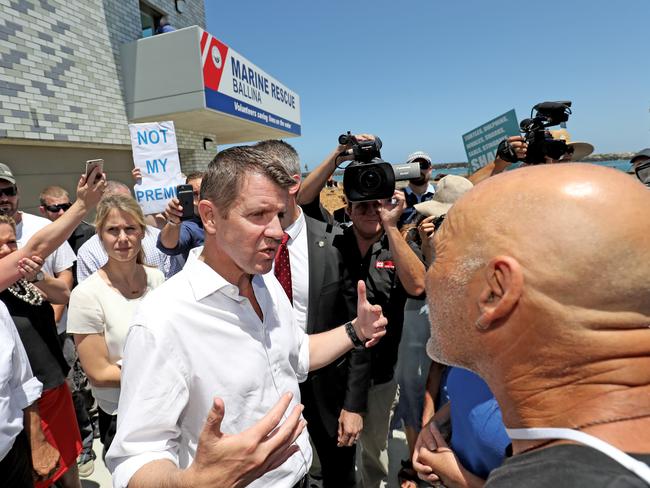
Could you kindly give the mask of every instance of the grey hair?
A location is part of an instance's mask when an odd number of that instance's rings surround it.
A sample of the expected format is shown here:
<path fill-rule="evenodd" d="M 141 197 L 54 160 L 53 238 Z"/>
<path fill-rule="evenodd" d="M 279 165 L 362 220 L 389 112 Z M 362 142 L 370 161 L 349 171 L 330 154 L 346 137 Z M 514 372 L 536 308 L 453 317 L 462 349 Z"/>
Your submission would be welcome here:
<path fill-rule="evenodd" d="M 104 193 L 104 197 L 109 195 L 118 194 L 126 194 L 131 195 L 131 189 L 125 184 L 121 182 L 114 180 L 109 180 L 106 185 L 106 189 Z"/>
<path fill-rule="evenodd" d="M 258 174 L 264 176 L 283 189 L 288 189 L 296 183 L 292 176 L 278 158 L 266 152 L 261 151 L 251 146 L 236 146 L 220 152 L 210 163 L 202 181 L 200 192 L 200 198 L 209 200 L 218 208 L 222 218 L 227 218 L 230 209 L 240 196 L 241 189 L 246 177 L 251 174 Z M 244 195 L 245 198 L 254 198 L 254 195 Z"/>
<path fill-rule="evenodd" d="M 279 159 L 284 166 L 287 172 L 292 175 L 300 175 L 301 173 L 299 156 L 294 147 L 282 140 L 264 140 L 254 145 L 253 147 L 261 151 L 263 151 Z"/>

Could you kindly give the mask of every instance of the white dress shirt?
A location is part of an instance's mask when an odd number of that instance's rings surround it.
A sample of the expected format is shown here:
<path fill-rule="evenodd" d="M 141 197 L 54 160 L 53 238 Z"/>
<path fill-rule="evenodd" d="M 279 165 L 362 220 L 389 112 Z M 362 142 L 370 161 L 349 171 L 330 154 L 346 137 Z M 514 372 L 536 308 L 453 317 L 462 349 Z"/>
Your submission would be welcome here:
<path fill-rule="evenodd" d="M 263 321 L 259 318 L 248 299 L 240 296 L 238 287 L 229 283 L 200 259 L 189 258 L 184 269 L 148 295 L 137 310 L 127 338 L 124 352 L 117 432 L 106 459 L 115 488 L 126 488 L 133 474 L 144 465 L 154 460 L 169 459 L 182 469 L 188 467 L 194 458 L 200 433 L 215 396 L 224 399 L 226 409 L 221 431 L 232 434 L 239 433 L 255 424 L 275 405 L 284 392 L 293 392 L 293 398 L 288 413 L 300 400 L 298 382 L 306 379 L 309 367 L 309 338 L 294 322 L 292 306 L 274 275 L 255 276 L 251 284 L 263 314 Z M 301 448 L 281 466 L 252 483 L 251 487 L 291 487 L 307 473 L 313 459 L 307 433 L 305 429 L 295 443 Z"/>
<path fill-rule="evenodd" d="M 157 268 L 168 278 L 177 273 L 182 268 L 183 256 L 168 256 L 157 249 L 156 244 L 160 230 L 154 227 L 147 225 L 146 232 L 141 244 L 144 252 L 144 264 Z M 77 280 L 79 284 L 108 262 L 108 257 L 99 236 L 95 234 L 80 247 L 77 254 Z"/>
<path fill-rule="evenodd" d="M 65 270 L 71 269 L 77 259 L 72 248 L 67 241 L 65 242 L 48 256 L 44 260 L 42 271 L 48 275 L 53 276 Z M 24 246 L 35 233 L 52 222 L 45 218 L 23 212 L 21 212 L 22 218 L 20 223 L 16 225 L 16 235 L 18 247 Z M 66 332 L 67 316 L 67 309 L 66 307 L 57 325 L 57 333 L 60 334 Z"/>
<path fill-rule="evenodd" d="M 23 410 L 34 402 L 42 395 L 42 384 L 33 376 L 29 361 L 20 338 L 6 306 L 0 300 L 0 461 L 4 458 L 11 449 L 17 436 L 23 429 Z"/>
<path fill-rule="evenodd" d="M 297 323 L 303 331 L 306 330 L 307 315 L 309 291 L 309 273 L 308 242 L 306 224 L 304 213 L 300 209 L 300 214 L 296 221 L 284 230 L 290 237 L 287 246 L 289 253 L 289 257 L 291 272 L 293 299 L 294 315 Z"/>

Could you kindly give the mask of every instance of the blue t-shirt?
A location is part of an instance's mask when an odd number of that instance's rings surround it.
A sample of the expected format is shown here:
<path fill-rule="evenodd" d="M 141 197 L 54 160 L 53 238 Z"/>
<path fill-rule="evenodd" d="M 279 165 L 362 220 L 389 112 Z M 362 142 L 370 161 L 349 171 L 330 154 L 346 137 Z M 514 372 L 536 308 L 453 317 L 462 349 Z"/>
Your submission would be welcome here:
<path fill-rule="evenodd" d="M 447 388 L 451 403 L 451 415 L 452 433 L 450 445 L 464 467 L 481 478 L 486 479 L 490 471 L 500 466 L 505 458 L 505 450 L 511 441 L 507 436 L 498 404 L 487 384 L 476 374 L 461 368 L 452 367 L 447 380 Z"/>
<path fill-rule="evenodd" d="M 187 260 L 189 252 L 193 248 L 204 245 L 204 230 L 201 218 L 197 216 L 195 216 L 181 222 L 178 242 L 175 248 L 170 249 L 163 247 L 159 233 L 156 247 L 165 254 L 173 256 L 182 254 L 186 261 Z"/>

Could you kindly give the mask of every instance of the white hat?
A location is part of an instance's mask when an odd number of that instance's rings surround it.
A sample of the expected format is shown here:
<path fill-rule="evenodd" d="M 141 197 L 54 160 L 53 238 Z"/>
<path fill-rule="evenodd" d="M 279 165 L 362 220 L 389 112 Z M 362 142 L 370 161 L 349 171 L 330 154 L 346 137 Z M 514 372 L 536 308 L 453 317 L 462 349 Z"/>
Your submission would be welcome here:
<path fill-rule="evenodd" d="M 414 207 L 417 211 L 427 217 L 432 216 L 437 217 L 447 213 L 452 206 L 463 194 L 471 189 L 473 185 L 469 180 L 463 177 L 455 175 L 447 175 L 440 180 L 436 186 L 436 192 L 431 200 L 417 204 Z"/>

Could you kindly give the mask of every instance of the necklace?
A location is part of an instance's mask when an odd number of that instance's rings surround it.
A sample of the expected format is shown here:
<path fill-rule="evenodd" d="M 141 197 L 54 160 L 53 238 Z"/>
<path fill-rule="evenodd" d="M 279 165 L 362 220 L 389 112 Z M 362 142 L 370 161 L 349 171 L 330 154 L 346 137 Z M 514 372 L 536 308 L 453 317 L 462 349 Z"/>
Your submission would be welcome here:
<path fill-rule="evenodd" d="M 8 287 L 9 292 L 19 299 L 31 305 L 38 306 L 43 303 L 43 297 L 39 290 L 32 284 L 23 279 L 20 279 L 12 285 Z"/>
<path fill-rule="evenodd" d="M 643 414 L 639 414 L 631 416 L 616 418 L 603 419 L 595 421 L 585 423 L 572 428 L 572 429 L 577 430 L 581 430 L 590 427 L 603 424 L 614 423 L 650 417 L 650 414 L 647 413 Z M 561 439 L 548 439 L 541 443 L 536 444 L 521 451 L 517 454 L 521 454 L 546 446 L 557 441 Z"/>

